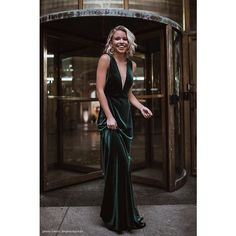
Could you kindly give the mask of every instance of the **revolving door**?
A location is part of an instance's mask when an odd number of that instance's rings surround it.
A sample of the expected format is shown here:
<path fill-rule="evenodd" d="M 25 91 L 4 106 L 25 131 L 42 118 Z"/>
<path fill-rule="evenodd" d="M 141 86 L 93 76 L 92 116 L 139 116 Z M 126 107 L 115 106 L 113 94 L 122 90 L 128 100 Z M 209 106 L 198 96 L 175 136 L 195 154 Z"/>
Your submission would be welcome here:
<path fill-rule="evenodd" d="M 154 115 L 152 119 L 145 120 L 137 109 L 133 108 L 132 112 L 134 129 L 134 136 L 131 153 L 132 157 L 132 181 L 163 188 L 169 191 L 173 191 L 182 186 L 186 178 L 183 150 L 182 100 L 181 96 L 182 82 L 181 32 L 169 25 L 134 18 L 89 16 L 85 18 L 68 19 L 64 21 L 51 21 L 42 23 L 41 28 L 41 182 L 42 192 L 103 177 L 102 176 L 100 161 L 100 135 L 95 125 L 100 107 L 96 94 L 96 68 L 98 59 L 102 52 L 109 30 L 118 24 L 125 24 L 136 36 L 138 47 L 137 52 L 133 58 L 137 65 L 137 70 L 134 79 L 133 92 L 142 103 L 151 108 Z"/>

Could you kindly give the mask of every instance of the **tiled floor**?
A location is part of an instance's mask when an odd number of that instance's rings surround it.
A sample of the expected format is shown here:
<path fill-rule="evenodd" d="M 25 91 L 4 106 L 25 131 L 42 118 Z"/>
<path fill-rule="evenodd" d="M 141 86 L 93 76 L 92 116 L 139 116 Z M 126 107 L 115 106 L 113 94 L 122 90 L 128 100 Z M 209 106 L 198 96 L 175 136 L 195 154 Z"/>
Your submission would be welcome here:
<path fill-rule="evenodd" d="M 41 194 L 41 212 L 40 216 L 41 220 L 40 225 L 41 230 L 40 235 L 44 236 L 58 236 L 93 235 L 97 236 L 116 235 L 115 233 L 104 227 L 101 219 L 99 216 L 104 184 L 103 179 L 93 181 L 56 190 Z M 187 183 L 180 189 L 174 192 L 167 192 L 161 189 L 156 188 L 139 184 L 133 184 L 134 194 L 140 213 L 144 216 L 144 220 L 147 224 L 144 229 L 134 230 L 130 233 L 124 231 L 124 235 L 166 236 L 196 236 L 196 177 L 189 177 Z"/>
<path fill-rule="evenodd" d="M 80 184 L 74 185 L 44 193 L 40 195 L 41 200 L 40 203 L 42 207 L 63 206 L 100 206 L 102 199 L 104 184 L 104 179 L 98 179 L 96 180 Z M 196 177 L 189 177 L 186 184 L 181 188 L 174 192 L 168 192 L 162 189 L 155 187 L 148 186 L 140 184 L 133 183 L 134 195 L 138 206 L 139 205 L 162 205 L 185 204 L 196 204 Z"/>
<path fill-rule="evenodd" d="M 60 236 L 64 235 L 71 236 L 79 235 L 83 236 L 91 235 L 100 236 L 117 235 L 116 233 L 105 228 L 101 219 L 99 216 L 100 211 L 100 207 L 96 206 L 86 206 L 82 207 L 41 207 L 41 224 L 40 235 L 51 236 Z M 142 229 L 132 230 L 131 232 L 123 231 L 123 235 L 158 236 L 196 236 L 196 206 L 191 204 L 189 205 L 150 205 L 138 206 L 139 211 L 144 218 L 146 223 L 146 227 Z"/>

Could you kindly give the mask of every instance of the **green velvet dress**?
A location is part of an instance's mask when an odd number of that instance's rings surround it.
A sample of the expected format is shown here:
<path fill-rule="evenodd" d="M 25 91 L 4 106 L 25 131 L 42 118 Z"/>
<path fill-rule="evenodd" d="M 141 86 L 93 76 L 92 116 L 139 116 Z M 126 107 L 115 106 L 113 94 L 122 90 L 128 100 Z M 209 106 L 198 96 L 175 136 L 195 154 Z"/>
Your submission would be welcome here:
<path fill-rule="evenodd" d="M 104 176 L 105 183 L 103 199 L 102 202 L 100 215 L 107 228 L 117 231 L 136 229 L 142 220 L 136 207 L 131 180 L 131 163 L 132 159 L 130 153 L 131 144 L 133 136 L 133 129 L 131 113 L 131 105 L 128 99 L 128 92 L 131 87 L 133 82 L 132 61 L 127 58 L 127 67 L 126 78 L 123 88 L 120 74 L 117 63 L 112 55 L 110 55 L 110 65 L 108 71 L 107 70 L 106 82 L 104 90 L 110 110 L 118 125 L 117 130 L 107 129 L 106 117 L 104 112 L 101 107 L 99 114 L 97 123 L 101 136 L 101 164 Z"/>

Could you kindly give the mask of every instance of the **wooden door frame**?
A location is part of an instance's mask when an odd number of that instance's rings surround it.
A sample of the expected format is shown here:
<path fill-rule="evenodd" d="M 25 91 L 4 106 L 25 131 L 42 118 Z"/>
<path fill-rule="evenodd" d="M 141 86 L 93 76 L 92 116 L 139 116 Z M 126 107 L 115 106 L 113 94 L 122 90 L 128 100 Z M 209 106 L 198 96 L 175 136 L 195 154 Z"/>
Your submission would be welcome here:
<path fill-rule="evenodd" d="M 47 41 L 47 34 L 45 30 L 41 29 L 40 34 L 40 57 L 41 61 L 40 66 L 40 191 L 44 191 L 47 189 L 48 177 L 48 171 L 47 164 L 48 166 L 47 157 L 47 127 L 47 97 L 44 95 L 47 94 Z"/>
<path fill-rule="evenodd" d="M 165 145 L 167 159 L 166 157 L 164 165 L 165 170 L 163 170 L 164 175 L 163 178 L 165 187 L 168 191 L 172 191 L 176 190 L 175 160 L 175 144 L 174 121 L 174 106 L 170 106 L 170 94 L 173 94 L 173 76 L 173 47 L 172 45 L 173 41 L 172 34 L 173 28 L 170 24 L 165 26 L 163 41 L 162 42 L 162 47 L 164 51 L 166 62 L 165 60 L 166 66 L 162 66 L 165 68 L 165 74 L 163 71 L 164 78 L 166 78 L 165 88 L 164 90 L 166 93 L 164 97 L 165 109 L 165 113 L 161 115 L 165 117 L 164 123 L 165 121 L 166 133 L 165 142 L 162 144 Z M 41 120 L 40 125 L 41 131 L 40 135 L 41 147 L 41 181 L 42 190 L 45 191 L 53 188 L 65 186 L 68 182 L 66 181 L 62 183 L 55 183 L 52 187 L 48 186 L 47 153 L 47 149 L 48 145 L 47 140 L 47 33 L 45 29 L 41 29 L 41 67 L 40 86 L 41 102 L 40 106 L 41 110 Z M 82 181 L 80 181 L 81 177 L 72 179 L 70 183 L 77 183 L 86 181 L 90 179 L 89 175 L 94 177 L 99 175 L 98 173 L 94 173 L 94 175 L 89 174 L 84 177 Z M 61 143 L 60 139 L 58 143 Z"/>
<path fill-rule="evenodd" d="M 167 113 L 166 117 L 167 125 L 167 163 L 167 171 L 168 175 L 167 182 L 168 190 L 170 191 L 174 191 L 175 189 L 175 146 L 174 113 L 174 106 L 172 105 L 168 105 L 171 103 L 170 99 L 170 95 L 174 93 L 173 78 L 173 42 L 172 33 L 173 29 L 170 25 L 166 25 L 166 67 L 167 71 L 166 78 L 167 81 L 166 86 L 167 95 L 166 98 L 167 101 L 166 106 Z"/>
<path fill-rule="evenodd" d="M 197 132 L 196 127 L 197 117 L 196 112 L 197 106 L 196 102 L 197 98 L 196 92 L 197 94 L 197 76 L 195 76 L 195 80 L 194 81 L 193 68 L 193 64 L 195 60 L 195 64 L 197 63 L 196 58 L 193 57 L 192 53 L 189 53 L 189 82 L 190 88 L 189 86 L 190 96 L 190 128 L 191 156 L 191 173 L 192 175 L 196 175 L 197 171 L 196 154 L 196 147 L 197 145 L 196 140 Z M 191 52 L 191 50 L 192 42 L 197 40 L 196 35 L 192 34 L 194 35 L 189 35 L 189 52 Z"/>

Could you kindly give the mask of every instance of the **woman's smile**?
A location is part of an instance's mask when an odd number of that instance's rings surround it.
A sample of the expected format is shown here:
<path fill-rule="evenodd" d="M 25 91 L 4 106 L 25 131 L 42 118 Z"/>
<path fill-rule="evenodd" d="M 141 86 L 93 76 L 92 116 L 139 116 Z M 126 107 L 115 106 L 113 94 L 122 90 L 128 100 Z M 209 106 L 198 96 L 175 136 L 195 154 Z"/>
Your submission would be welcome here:
<path fill-rule="evenodd" d="M 126 33 L 122 31 L 116 31 L 114 35 L 113 34 L 113 39 L 112 41 L 113 47 L 116 51 L 120 52 L 124 53 L 123 52 L 127 50 L 128 46 L 128 39 Z"/>
<path fill-rule="evenodd" d="M 122 44 L 117 44 L 117 46 L 119 49 L 123 49 L 127 48 L 127 46 L 123 44 L 121 45 Z"/>

